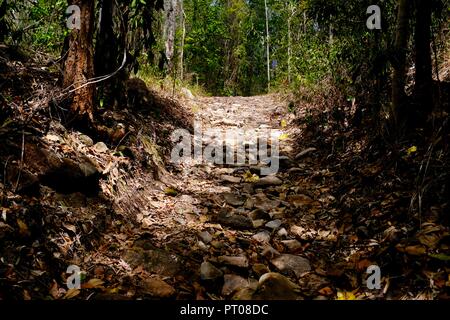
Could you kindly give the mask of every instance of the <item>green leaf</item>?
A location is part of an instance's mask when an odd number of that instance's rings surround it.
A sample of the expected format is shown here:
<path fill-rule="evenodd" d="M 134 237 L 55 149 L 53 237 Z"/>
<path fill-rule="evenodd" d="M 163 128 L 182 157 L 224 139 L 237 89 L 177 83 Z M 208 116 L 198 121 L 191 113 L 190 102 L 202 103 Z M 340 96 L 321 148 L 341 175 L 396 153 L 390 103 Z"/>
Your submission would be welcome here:
<path fill-rule="evenodd" d="M 445 254 L 429 254 L 430 257 L 443 261 L 450 261 L 450 256 Z"/>

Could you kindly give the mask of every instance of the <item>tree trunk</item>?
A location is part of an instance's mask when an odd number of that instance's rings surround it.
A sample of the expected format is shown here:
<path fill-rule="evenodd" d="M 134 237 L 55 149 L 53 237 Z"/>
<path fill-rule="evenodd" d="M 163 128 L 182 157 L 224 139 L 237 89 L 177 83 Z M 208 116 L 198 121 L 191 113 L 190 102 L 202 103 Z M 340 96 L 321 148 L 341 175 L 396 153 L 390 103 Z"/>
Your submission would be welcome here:
<path fill-rule="evenodd" d="M 7 1 L 5 0 L 0 4 L 0 42 L 4 42 L 5 39 L 9 31 L 8 28 L 8 26 L 5 19 L 8 9 Z"/>
<path fill-rule="evenodd" d="M 176 21 L 176 0 L 164 0 L 165 19 L 165 51 L 166 57 L 168 61 L 168 74 L 172 74 L 174 65 L 173 61 L 175 48 L 175 43 Z"/>
<path fill-rule="evenodd" d="M 405 87 L 406 63 L 406 58 L 409 33 L 409 21 L 410 15 L 409 0 L 399 0 L 397 16 L 397 22 L 395 39 L 394 48 L 396 55 L 393 65 L 394 71 L 392 81 L 392 104 L 394 120 L 397 124 L 400 119 L 401 113 L 404 106 L 406 97 L 404 89 Z"/>
<path fill-rule="evenodd" d="M 179 66 L 180 71 L 180 78 L 182 82 L 184 79 L 184 49 L 186 33 L 186 17 L 184 9 L 184 0 L 180 0 L 180 10 L 182 30 L 182 35 L 180 53 L 180 63 L 179 61 L 180 67 Z"/>
<path fill-rule="evenodd" d="M 267 66 L 267 86 L 268 94 L 270 91 L 270 79 L 271 81 L 270 72 L 270 45 L 269 24 L 268 9 L 267 0 L 264 1 L 265 5 L 265 9 L 266 29 L 266 46 Z"/>
<path fill-rule="evenodd" d="M 97 37 L 95 52 L 95 76 L 103 76 L 114 72 L 118 67 L 119 52 L 118 43 L 115 35 L 113 29 L 114 24 L 113 19 L 115 8 L 115 0 L 101 0 L 101 18 L 99 31 Z M 99 87 L 97 91 L 97 98 L 102 100 L 106 107 L 114 107 L 118 104 L 118 100 L 123 93 L 119 93 L 122 87 L 118 82 L 117 77 L 114 77 L 103 82 L 99 83 Z"/>
<path fill-rule="evenodd" d="M 73 4 L 79 6 L 81 11 L 81 22 L 80 29 L 73 29 L 69 37 L 69 50 L 67 58 L 65 62 L 64 75 L 64 79 L 63 83 L 64 87 L 74 90 L 70 106 L 71 114 L 78 120 L 88 120 L 93 122 L 94 98 L 95 85 L 85 85 L 89 79 L 94 77 L 93 45 L 94 7 L 94 1 L 90 0 L 76 0 Z"/>
<path fill-rule="evenodd" d="M 424 120 L 429 112 L 430 114 L 432 103 L 432 73 L 431 50 L 430 44 L 431 42 L 431 0 L 416 0 L 416 15 L 415 38 L 415 66 L 416 70 L 415 77 L 415 86 L 414 91 L 416 99 L 415 100 L 419 105 L 419 113 Z"/>

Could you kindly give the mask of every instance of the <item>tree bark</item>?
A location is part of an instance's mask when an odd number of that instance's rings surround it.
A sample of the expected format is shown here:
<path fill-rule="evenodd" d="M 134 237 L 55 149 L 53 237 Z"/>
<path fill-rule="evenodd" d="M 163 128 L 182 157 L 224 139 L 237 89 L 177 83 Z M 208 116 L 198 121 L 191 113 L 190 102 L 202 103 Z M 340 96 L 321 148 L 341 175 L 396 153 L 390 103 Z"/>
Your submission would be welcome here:
<path fill-rule="evenodd" d="M 180 78 L 182 82 L 184 79 L 184 51 L 186 32 L 186 15 L 184 9 L 184 0 L 180 0 L 180 11 L 182 30 L 182 35 L 180 53 Z"/>
<path fill-rule="evenodd" d="M 430 0 L 416 0 L 416 15 L 415 38 L 415 67 L 416 71 L 415 76 L 415 86 L 414 90 L 416 101 L 419 105 L 419 113 L 424 119 L 431 110 L 432 102 L 432 72 L 431 49 L 431 15 L 432 13 Z"/>
<path fill-rule="evenodd" d="M 94 77 L 93 35 L 94 19 L 94 1 L 90 0 L 77 0 L 72 4 L 79 5 L 81 12 L 81 22 L 80 29 L 73 29 L 69 37 L 69 50 L 67 58 L 65 62 L 64 71 L 64 77 L 63 84 L 65 88 L 76 89 L 73 93 L 70 108 L 72 115 L 78 120 L 88 120 L 93 123 L 94 99 L 95 85 L 84 85 L 90 79 Z"/>
<path fill-rule="evenodd" d="M 268 94 L 270 91 L 270 83 L 271 79 L 270 74 L 270 43 L 269 26 L 269 22 L 268 9 L 267 0 L 264 0 L 265 8 L 266 29 L 266 46 L 267 66 L 267 86 Z"/>
<path fill-rule="evenodd" d="M 97 38 L 95 52 L 95 76 L 103 76 L 114 72 L 118 67 L 119 52 L 118 43 L 113 29 L 114 23 L 113 19 L 115 8 L 115 0 L 101 0 L 101 15 L 100 26 Z M 121 86 L 118 82 L 117 77 L 112 78 L 100 83 L 97 92 L 97 97 L 102 100 L 106 107 L 115 107 L 118 103 L 119 96 L 124 95 L 119 91 L 125 86 Z"/>
<path fill-rule="evenodd" d="M 409 34 L 409 29 L 410 9 L 409 0 L 399 0 L 398 6 L 396 31 L 394 47 L 395 53 L 396 55 L 393 62 L 394 71 L 392 81 L 392 104 L 394 120 L 397 124 L 400 118 L 404 105 L 406 96 L 405 91 L 406 59 L 407 49 Z"/>

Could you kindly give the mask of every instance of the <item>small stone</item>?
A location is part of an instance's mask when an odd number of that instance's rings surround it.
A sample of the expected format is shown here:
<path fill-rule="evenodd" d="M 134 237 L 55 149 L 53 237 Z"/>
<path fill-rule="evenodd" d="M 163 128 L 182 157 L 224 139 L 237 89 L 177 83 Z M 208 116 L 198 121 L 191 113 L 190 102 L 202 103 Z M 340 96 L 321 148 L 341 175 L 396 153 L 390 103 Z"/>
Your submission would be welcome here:
<path fill-rule="evenodd" d="M 264 274 L 270 272 L 269 268 L 266 265 L 262 264 L 257 264 L 253 265 L 252 269 L 257 276 L 260 277 Z"/>
<path fill-rule="evenodd" d="M 252 194 L 254 193 L 254 190 L 252 184 L 248 183 L 246 183 L 242 185 L 242 191 L 243 193 Z"/>
<path fill-rule="evenodd" d="M 202 280 L 214 280 L 219 278 L 223 276 L 223 272 L 219 269 L 217 268 L 209 262 L 204 262 L 201 264 L 200 271 L 200 276 Z"/>
<path fill-rule="evenodd" d="M 207 231 L 203 231 L 198 234 L 199 238 L 204 242 L 202 243 L 209 244 L 213 239 L 213 238 L 211 234 Z"/>
<path fill-rule="evenodd" d="M 286 229 L 284 228 L 280 228 L 282 229 L 278 230 L 277 235 L 280 237 L 287 237 L 288 235 L 288 233 Z"/>
<path fill-rule="evenodd" d="M 293 272 L 296 276 L 298 278 L 303 274 L 311 270 L 310 263 L 308 259 L 298 256 L 290 254 L 284 254 L 270 261 L 280 272 Z"/>
<path fill-rule="evenodd" d="M 316 148 L 312 147 L 310 148 L 308 148 L 298 153 L 295 157 L 296 160 L 298 160 L 304 157 L 310 153 L 317 150 Z"/>
<path fill-rule="evenodd" d="M 82 143 L 88 147 L 90 147 L 94 145 L 93 139 L 86 135 L 83 134 L 78 137 L 78 138 Z"/>
<path fill-rule="evenodd" d="M 265 211 L 261 209 L 256 209 L 252 211 L 249 214 L 250 219 L 255 220 L 268 220 L 271 218 L 269 214 Z"/>
<path fill-rule="evenodd" d="M 239 207 L 237 206 L 242 206 L 245 202 L 246 198 L 242 196 L 231 193 L 224 193 L 223 196 L 226 203 L 232 206 Z"/>
<path fill-rule="evenodd" d="M 244 256 L 219 256 L 218 261 L 219 259 L 219 262 L 224 264 L 227 265 L 242 268 L 248 268 L 249 263 L 247 258 Z"/>
<path fill-rule="evenodd" d="M 253 224 L 251 219 L 246 216 L 236 214 L 228 213 L 222 213 L 218 215 L 216 219 L 218 223 L 231 227 L 238 229 L 254 229 Z"/>
<path fill-rule="evenodd" d="M 200 249 L 204 251 L 208 251 L 208 247 L 207 246 L 204 242 L 200 241 L 198 241 L 197 245 Z"/>
<path fill-rule="evenodd" d="M 268 175 L 270 176 L 266 176 L 260 179 L 256 182 L 255 181 L 255 186 L 261 187 L 265 187 L 272 186 L 280 185 L 283 183 L 281 179 L 273 175 Z"/>
<path fill-rule="evenodd" d="M 214 248 L 219 250 L 223 248 L 224 246 L 224 244 L 220 241 L 216 240 L 212 240 L 214 241 L 211 241 L 211 246 Z"/>
<path fill-rule="evenodd" d="M 275 249 L 269 245 L 266 245 L 263 249 L 262 253 L 261 253 L 265 258 L 270 260 L 271 259 L 280 255 L 280 253 Z"/>
<path fill-rule="evenodd" d="M 241 182 L 241 178 L 239 177 L 237 177 L 229 175 L 222 175 L 221 178 L 224 182 L 232 183 L 236 184 Z"/>
<path fill-rule="evenodd" d="M 227 296 L 231 295 L 231 294 L 249 286 L 249 284 L 248 280 L 240 276 L 232 274 L 226 274 L 224 277 L 224 284 L 222 290 L 222 294 L 223 296 Z"/>
<path fill-rule="evenodd" d="M 97 143 L 93 146 L 93 148 L 94 150 L 99 153 L 104 153 L 108 152 L 109 149 L 104 142 L 99 142 Z"/>
<path fill-rule="evenodd" d="M 269 232 L 265 230 L 266 231 L 262 231 L 252 236 L 253 239 L 260 243 L 268 243 L 270 240 L 270 234 Z"/>
<path fill-rule="evenodd" d="M 281 241 L 284 246 L 291 252 L 294 252 L 299 250 L 302 249 L 302 245 L 299 241 L 295 240 L 283 240 L 285 241 Z"/>
<path fill-rule="evenodd" d="M 274 229 L 274 230 L 280 227 L 282 223 L 282 221 L 278 219 L 276 220 L 274 220 L 267 223 L 265 225 L 267 228 Z"/>
<path fill-rule="evenodd" d="M 63 141 L 62 137 L 56 134 L 52 134 L 50 133 L 46 135 L 45 139 L 52 142 L 61 142 Z"/>
<path fill-rule="evenodd" d="M 262 227 L 265 223 L 265 220 L 259 219 L 258 220 L 254 220 L 252 221 L 253 225 L 254 228 L 258 228 Z"/>
<path fill-rule="evenodd" d="M 257 292 L 254 294 L 253 299 L 258 300 L 302 300 L 302 298 L 299 294 L 300 288 L 284 276 L 278 273 L 271 272 L 265 274 L 260 277 Z"/>
<path fill-rule="evenodd" d="M 162 298 L 168 298 L 174 295 L 175 293 L 175 289 L 171 286 L 162 280 L 157 278 L 149 278 L 143 282 L 143 287 L 144 293 L 149 295 L 153 297 Z"/>

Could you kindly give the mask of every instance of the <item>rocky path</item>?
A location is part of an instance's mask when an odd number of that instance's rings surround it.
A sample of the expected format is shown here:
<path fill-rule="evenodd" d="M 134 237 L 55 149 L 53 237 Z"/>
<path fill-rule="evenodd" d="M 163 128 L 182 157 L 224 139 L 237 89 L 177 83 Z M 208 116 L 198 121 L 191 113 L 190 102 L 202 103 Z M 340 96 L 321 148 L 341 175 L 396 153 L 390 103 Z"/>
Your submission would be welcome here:
<path fill-rule="evenodd" d="M 138 231 L 139 235 L 122 255 L 123 262 L 132 274 L 138 270 L 145 280 L 141 288 L 146 295 L 157 297 L 167 297 L 207 299 L 281 299 L 325 298 L 332 293 L 326 278 L 313 271 L 321 268 L 310 240 L 332 243 L 336 238 L 334 225 L 321 215 L 323 202 L 329 201 L 321 196 L 320 185 L 313 186 L 301 177 L 308 170 L 303 162 L 311 150 L 295 155 L 290 138 L 294 131 L 289 126 L 289 115 L 285 104 L 270 96 L 246 97 L 201 98 L 195 101 L 196 121 L 206 128 L 245 130 L 255 134 L 272 130 L 272 137 L 280 142 L 278 158 L 280 168 L 276 174 L 265 176 L 261 174 L 261 168 L 270 164 L 265 161 L 254 164 L 227 164 L 219 165 L 191 160 L 171 167 L 172 187 L 148 196 L 152 208 L 140 218 L 142 229 Z M 210 135 L 204 135 L 202 141 L 204 146 L 218 138 Z"/>

